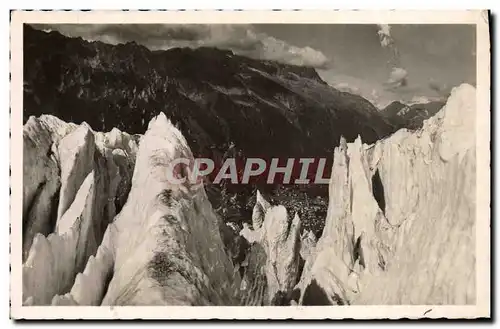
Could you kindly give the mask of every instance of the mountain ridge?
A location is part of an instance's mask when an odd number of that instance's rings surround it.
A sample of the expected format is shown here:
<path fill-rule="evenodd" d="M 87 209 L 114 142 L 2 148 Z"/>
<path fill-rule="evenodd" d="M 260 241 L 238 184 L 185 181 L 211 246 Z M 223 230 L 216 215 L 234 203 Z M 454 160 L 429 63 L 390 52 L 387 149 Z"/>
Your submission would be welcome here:
<path fill-rule="evenodd" d="M 258 60 L 233 54 L 232 51 L 212 48 L 176 48 L 165 51 L 152 51 L 138 43 L 112 45 L 97 41 L 90 42 L 80 38 L 70 38 L 54 31 L 48 33 L 24 25 L 24 123 L 30 117 L 51 114 L 64 121 L 79 124 L 85 122 L 96 131 L 109 131 L 119 129 L 133 136 L 143 134 L 152 119 L 163 112 L 183 134 L 195 157 L 205 157 L 213 160 L 218 169 L 227 157 L 238 158 L 238 164 L 251 157 L 285 160 L 291 158 L 325 158 L 326 162 L 324 175 L 328 177 L 333 162 L 332 154 L 342 135 L 350 143 L 360 136 L 366 143 L 373 143 L 399 129 L 372 104 L 361 96 L 337 90 L 322 80 L 314 68 Z M 287 189 L 275 190 L 281 187 L 281 183 L 268 184 L 266 180 L 246 185 L 231 184 L 225 179 L 222 184 L 206 184 L 211 203 L 222 213 L 236 214 L 235 218 L 248 218 L 257 187 L 270 198 L 295 200 L 292 210 L 299 211 L 306 228 L 313 229 L 318 236 L 323 226 L 315 222 L 316 213 L 322 218 L 326 212 L 327 185 L 313 184 L 305 186 L 287 185 Z"/>
<path fill-rule="evenodd" d="M 146 47 L 133 43 L 110 45 L 99 42 L 87 42 L 80 38 L 68 38 L 56 32 L 45 33 L 25 26 L 25 93 L 24 122 L 31 115 L 52 114 L 64 120 L 77 123 L 86 122 L 95 129 L 107 131 L 115 127 L 131 134 L 145 133 L 147 122 L 161 111 L 182 129 L 195 153 L 206 154 L 212 146 L 218 147 L 233 142 L 248 155 L 292 155 L 306 153 L 321 155 L 331 150 L 331 145 L 317 145 L 318 137 L 338 141 L 341 132 L 351 141 L 360 133 L 366 141 L 374 141 L 393 132 L 393 127 L 377 111 L 373 105 L 359 96 L 340 92 L 327 85 L 314 69 L 252 59 L 235 55 L 231 51 L 208 48 L 177 48 L 164 51 L 149 51 Z M 325 100 L 331 104 L 324 107 Z"/>

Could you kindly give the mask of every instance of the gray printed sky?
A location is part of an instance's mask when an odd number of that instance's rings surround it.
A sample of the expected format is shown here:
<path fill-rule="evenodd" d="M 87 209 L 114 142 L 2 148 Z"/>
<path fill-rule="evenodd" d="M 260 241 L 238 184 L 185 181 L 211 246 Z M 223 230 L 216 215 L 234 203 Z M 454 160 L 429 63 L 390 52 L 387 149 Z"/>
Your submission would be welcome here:
<path fill-rule="evenodd" d="M 134 41 L 151 49 L 166 49 L 182 46 L 196 47 L 201 46 L 211 46 L 232 50 L 236 53 L 255 58 L 276 60 L 281 62 L 315 67 L 325 81 L 336 87 L 359 93 L 380 106 L 384 106 L 390 101 L 398 99 L 408 101 L 421 97 L 431 98 L 444 95 L 453 87 L 463 82 L 475 84 L 476 65 L 475 48 L 476 50 L 475 25 L 391 25 L 389 35 L 392 46 L 383 46 L 377 25 L 354 24 L 306 25 L 273 24 L 253 25 L 179 25 L 157 24 L 127 25 L 88 25 L 66 24 L 34 26 L 41 29 L 57 30 L 68 36 L 79 36 L 88 40 L 98 40 L 112 44 Z M 400 68 L 406 83 L 388 87 L 387 82 L 391 77 L 398 79 L 403 77 L 390 72 L 395 68 Z"/>

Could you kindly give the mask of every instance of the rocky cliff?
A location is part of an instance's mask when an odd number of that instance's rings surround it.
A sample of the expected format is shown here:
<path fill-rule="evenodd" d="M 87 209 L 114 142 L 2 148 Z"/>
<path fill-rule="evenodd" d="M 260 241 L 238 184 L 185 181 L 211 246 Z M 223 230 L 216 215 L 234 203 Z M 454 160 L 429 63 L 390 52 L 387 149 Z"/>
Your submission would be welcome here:
<path fill-rule="evenodd" d="M 343 137 L 335 149 L 325 227 L 318 240 L 311 232 L 301 230 L 301 216 L 266 200 L 258 192 L 251 217 L 242 230 L 228 227 L 214 211 L 203 186 L 190 184 L 172 185 L 165 178 L 165 167 L 177 157 L 193 158 L 193 154 L 183 134 L 162 114 L 151 120 L 144 136 L 132 136 L 115 129 L 108 133 L 95 132 L 86 124 L 68 124 L 52 116 L 30 117 L 24 127 L 23 236 L 25 260 L 23 267 L 23 300 L 28 305 L 242 305 L 449 304 L 473 304 L 475 299 L 475 89 L 467 84 L 454 89 L 444 108 L 415 131 L 402 129 L 391 136 L 372 144 L 363 144 L 362 137 L 349 144 Z M 246 247 L 231 249 L 237 244 Z"/>

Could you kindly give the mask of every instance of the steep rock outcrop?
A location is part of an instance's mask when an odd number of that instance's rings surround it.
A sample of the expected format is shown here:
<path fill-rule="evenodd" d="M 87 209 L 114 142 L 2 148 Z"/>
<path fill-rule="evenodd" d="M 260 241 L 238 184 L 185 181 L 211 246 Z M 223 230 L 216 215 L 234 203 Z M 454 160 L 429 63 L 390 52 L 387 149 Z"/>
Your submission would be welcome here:
<path fill-rule="evenodd" d="M 333 173 L 330 184 L 330 202 L 324 231 L 311 258 L 307 261 L 298 287 L 301 291 L 300 304 L 310 305 L 321 299 L 326 304 L 473 304 L 475 300 L 475 102 L 475 89 L 467 84 L 454 89 L 443 109 L 434 117 L 425 122 L 422 129 L 412 133 L 402 129 L 392 136 L 373 145 L 363 145 L 360 138 L 348 145 L 344 139 L 335 151 Z"/>
<path fill-rule="evenodd" d="M 133 176 L 132 187 L 126 203 L 121 212 L 109 226 L 95 259 L 91 257 L 86 268 L 69 293 L 63 296 L 56 296 L 53 301 L 54 305 L 89 303 L 96 305 L 237 305 L 239 279 L 223 246 L 216 216 L 208 200 L 203 186 L 190 184 L 188 180 L 182 184 L 175 184 L 166 179 L 171 161 L 181 157 L 193 160 L 193 156 L 183 136 L 161 113 L 157 118 L 151 121 L 148 130 L 141 140 Z M 187 177 L 187 172 L 180 170 L 181 177 Z M 111 275 L 109 286 L 105 279 Z"/>

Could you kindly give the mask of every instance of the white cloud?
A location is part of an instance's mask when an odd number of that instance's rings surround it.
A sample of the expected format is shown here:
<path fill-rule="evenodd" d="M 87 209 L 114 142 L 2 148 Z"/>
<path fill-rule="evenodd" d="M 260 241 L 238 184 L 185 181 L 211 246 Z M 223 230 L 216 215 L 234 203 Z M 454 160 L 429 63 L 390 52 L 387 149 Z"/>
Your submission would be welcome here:
<path fill-rule="evenodd" d="M 446 99 L 445 97 L 435 96 L 414 96 L 411 100 L 407 102 L 407 105 L 420 104 L 424 104 L 436 101 L 445 101 Z"/>
<path fill-rule="evenodd" d="M 301 66 L 320 67 L 324 67 L 329 64 L 329 60 L 322 52 L 307 46 L 302 48 L 287 44 L 286 42 L 264 34 L 259 34 L 257 38 L 261 43 L 259 53 L 260 51 L 260 58 L 270 60 L 281 61 L 290 64 Z"/>
<path fill-rule="evenodd" d="M 237 54 L 258 59 L 271 60 L 289 64 L 319 68 L 329 67 L 330 61 L 321 51 L 308 47 L 298 47 L 263 33 L 257 33 L 251 25 L 237 24 L 228 25 L 222 24 L 204 25 L 200 24 L 182 25 L 167 24 L 117 25 L 92 25 L 70 24 L 61 24 L 59 25 L 45 25 L 40 27 L 59 31 L 63 34 L 74 37 L 78 36 L 91 41 L 101 41 L 113 44 L 123 43 L 134 41 L 153 50 L 164 50 L 176 47 L 187 47 L 196 48 L 202 46 L 230 49 Z"/>
<path fill-rule="evenodd" d="M 389 87 L 394 88 L 403 87 L 407 85 L 407 81 L 408 73 L 405 69 L 396 67 L 392 69 L 390 76 L 387 82 L 386 83 Z"/>

